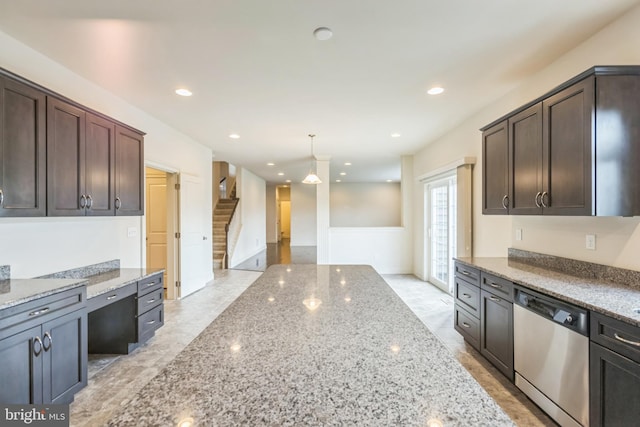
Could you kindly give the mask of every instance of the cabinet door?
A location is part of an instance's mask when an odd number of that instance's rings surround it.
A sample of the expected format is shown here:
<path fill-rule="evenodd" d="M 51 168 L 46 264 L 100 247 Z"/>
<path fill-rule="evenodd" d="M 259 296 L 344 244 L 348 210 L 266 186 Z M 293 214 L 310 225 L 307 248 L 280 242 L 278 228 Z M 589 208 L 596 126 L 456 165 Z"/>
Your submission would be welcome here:
<path fill-rule="evenodd" d="M 90 113 L 86 113 L 85 183 L 85 189 L 87 200 L 87 215 L 98 216 L 107 216 L 115 214 L 114 202 L 115 196 L 115 123 Z"/>
<path fill-rule="evenodd" d="M 87 384 L 87 317 L 86 310 L 79 310 L 55 319 L 42 325 L 42 338 L 44 350 L 43 367 L 43 402 L 59 404 L 72 402 L 74 394 Z"/>
<path fill-rule="evenodd" d="M 41 341 L 36 342 L 35 338 L 40 335 L 40 327 L 38 326 L 0 340 L 0 361 L 2 361 L 2 369 L 0 369 L 0 401 L 4 404 L 31 404 L 42 403 L 42 360 L 44 356 L 44 351 Z"/>
<path fill-rule="evenodd" d="M 593 158 L 592 153 L 594 142 L 594 116 L 595 112 L 594 87 L 594 78 L 590 77 L 550 97 L 543 102 L 543 169 L 544 213 L 554 215 L 595 215 L 592 203 L 594 199 L 593 191 L 595 190 L 593 175 L 595 171 L 592 166 Z"/>
<path fill-rule="evenodd" d="M 483 214 L 509 214 L 509 206 L 508 193 L 509 189 L 508 182 L 509 173 L 508 171 L 509 163 L 508 144 L 509 146 L 507 120 L 488 129 L 483 132 Z"/>
<path fill-rule="evenodd" d="M 7 78 L 0 77 L 0 192 L 0 217 L 11 217 L 44 216 L 46 212 L 46 99 L 45 95 L 37 90 Z"/>
<path fill-rule="evenodd" d="M 493 364 L 506 376 L 512 381 L 514 376 L 513 369 L 513 304 L 482 289 L 481 294 L 481 316 L 480 349 L 481 354 Z"/>
<path fill-rule="evenodd" d="M 604 426 L 626 426 L 637 425 L 640 415 L 640 364 L 633 361 L 599 345 L 592 342 L 590 346 L 590 425 L 595 427 Z"/>
<path fill-rule="evenodd" d="M 538 103 L 508 119 L 509 129 L 509 172 L 509 203 L 509 213 L 530 215 L 543 213 L 539 199 L 542 194 L 543 183 L 542 178 L 542 104 Z"/>
<path fill-rule="evenodd" d="M 115 202 L 116 215 L 144 215 L 144 170 L 143 166 L 144 156 L 144 143 L 143 136 L 129 129 L 120 126 L 116 126 L 116 167 L 115 171 L 116 175 Z"/>
<path fill-rule="evenodd" d="M 85 215 L 84 180 L 85 134 L 85 111 L 55 98 L 47 97 L 47 216 L 80 216 Z"/>

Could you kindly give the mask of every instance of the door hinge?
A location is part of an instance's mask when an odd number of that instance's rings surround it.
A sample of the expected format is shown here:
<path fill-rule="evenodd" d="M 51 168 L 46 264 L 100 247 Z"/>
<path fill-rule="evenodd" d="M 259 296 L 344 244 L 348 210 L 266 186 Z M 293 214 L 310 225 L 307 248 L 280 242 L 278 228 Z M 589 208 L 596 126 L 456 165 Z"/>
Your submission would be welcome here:
<path fill-rule="evenodd" d="M 175 238 L 179 238 L 177 239 L 181 238 L 181 234 L 180 232 L 176 232 L 175 234 Z"/>
<path fill-rule="evenodd" d="M 181 283 L 180 281 L 176 281 L 176 285 L 175 283 L 176 288 L 180 288 L 181 287 Z"/>
<path fill-rule="evenodd" d="M 175 190 L 180 190 L 180 185 L 181 184 L 177 183 L 175 185 Z"/>

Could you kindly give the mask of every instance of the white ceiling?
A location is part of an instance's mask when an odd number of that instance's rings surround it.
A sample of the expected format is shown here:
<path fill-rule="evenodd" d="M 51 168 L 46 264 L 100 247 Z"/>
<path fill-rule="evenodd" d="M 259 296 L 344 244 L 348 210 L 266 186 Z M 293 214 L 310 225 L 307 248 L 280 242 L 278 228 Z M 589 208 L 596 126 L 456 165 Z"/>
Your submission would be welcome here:
<path fill-rule="evenodd" d="M 445 0 L 69 0 L 0 0 L 1 30 L 213 149 L 215 159 L 245 167 L 272 183 L 299 182 L 310 169 L 309 133 L 315 133 L 315 154 L 331 156 L 331 180 L 346 170 L 344 181 L 377 181 L 400 178 L 399 156 L 415 152 L 514 87 L 632 7 L 639 0 Z M 311 36 L 314 28 L 329 26 L 335 35 L 324 43 Z M 443 85 L 447 90 L 440 96 L 428 96 L 425 91 L 433 85 Z M 195 93 L 190 99 L 174 95 L 174 89 L 185 86 Z M 228 137 L 232 132 L 241 135 L 236 141 Z"/>

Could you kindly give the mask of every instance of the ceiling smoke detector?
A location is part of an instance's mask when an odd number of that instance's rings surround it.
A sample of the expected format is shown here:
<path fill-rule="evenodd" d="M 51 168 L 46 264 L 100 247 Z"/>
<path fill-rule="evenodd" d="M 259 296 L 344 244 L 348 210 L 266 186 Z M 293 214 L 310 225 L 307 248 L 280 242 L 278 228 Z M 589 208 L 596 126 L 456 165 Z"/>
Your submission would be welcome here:
<path fill-rule="evenodd" d="M 316 28 L 313 32 L 314 37 L 318 40 L 323 41 L 327 40 L 331 38 L 333 34 L 331 29 L 327 27 L 318 27 L 320 28 Z"/>

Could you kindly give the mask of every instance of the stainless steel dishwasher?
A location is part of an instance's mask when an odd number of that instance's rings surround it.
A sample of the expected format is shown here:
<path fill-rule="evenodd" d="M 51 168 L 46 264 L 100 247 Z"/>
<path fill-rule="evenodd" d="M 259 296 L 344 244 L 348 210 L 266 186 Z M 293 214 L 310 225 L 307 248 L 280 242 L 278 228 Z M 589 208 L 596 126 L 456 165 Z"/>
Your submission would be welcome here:
<path fill-rule="evenodd" d="M 529 290 L 516 287 L 514 310 L 514 356 L 515 384 L 533 401 L 562 426 L 589 426 L 589 359 L 588 314 L 586 310 Z"/>

